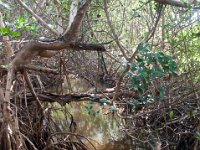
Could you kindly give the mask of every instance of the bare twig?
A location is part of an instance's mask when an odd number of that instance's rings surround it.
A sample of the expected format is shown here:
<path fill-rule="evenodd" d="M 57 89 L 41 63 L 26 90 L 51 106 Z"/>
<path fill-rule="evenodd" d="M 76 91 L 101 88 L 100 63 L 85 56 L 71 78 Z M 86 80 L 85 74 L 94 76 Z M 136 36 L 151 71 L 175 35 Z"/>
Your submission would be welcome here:
<path fill-rule="evenodd" d="M 31 143 L 31 141 L 28 137 L 21 133 L 19 134 L 23 135 L 21 136 L 27 140 L 34 150 L 38 150 L 33 143 L 32 141 Z"/>
<path fill-rule="evenodd" d="M 162 14 L 163 6 L 164 5 L 159 5 L 161 6 L 157 9 L 159 9 L 158 12 L 157 18 L 153 27 L 149 33 L 144 40 L 145 43 L 149 41 L 154 35 L 159 21 Z"/>
<path fill-rule="evenodd" d="M 121 44 L 118 37 L 112 24 L 108 10 L 107 1 L 105 0 L 103 2 L 104 8 L 104 12 L 105 10 L 107 22 L 111 30 L 113 37 L 114 40 L 118 46 L 121 52 L 126 60 L 129 60 L 128 56 L 127 56 L 123 46 Z"/>
<path fill-rule="evenodd" d="M 23 72 L 24 78 L 28 86 L 36 101 L 38 105 L 40 110 L 44 110 L 42 108 L 42 105 L 37 95 L 36 94 L 32 84 L 29 76 L 26 70 L 24 68 Z"/>
<path fill-rule="evenodd" d="M 94 140 L 88 138 L 82 135 L 70 132 L 57 132 L 52 134 L 51 134 L 48 139 L 48 142 L 46 143 L 49 143 L 50 139 L 55 136 L 58 135 L 65 135 L 66 134 L 71 136 L 80 137 L 86 139 L 94 149 L 95 150 L 97 149 L 95 147 L 91 141 L 91 140 L 94 141 Z M 43 149 L 45 150 L 50 149 L 48 148 L 52 145 L 49 145 Z"/>

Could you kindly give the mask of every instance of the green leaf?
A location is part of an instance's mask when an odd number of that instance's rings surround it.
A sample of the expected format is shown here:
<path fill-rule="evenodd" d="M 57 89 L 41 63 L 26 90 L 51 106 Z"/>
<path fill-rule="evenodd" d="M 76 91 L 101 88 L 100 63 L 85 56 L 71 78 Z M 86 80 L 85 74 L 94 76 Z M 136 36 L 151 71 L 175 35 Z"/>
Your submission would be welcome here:
<path fill-rule="evenodd" d="M 131 16 L 136 18 L 137 17 L 141 17 L 140 13 L 136 11 L 133 11 L 132 15 Z"/>
<path fill-rule="evenodd" d="M 11 32 L 10 28 L 6 27 L 2 27 L 4 28 L 0 28 L 0 33 L 2 36 L 6 36 L 10 34 Z"/>
<path fill-rule="evenodd" d="M 138 89 L 139 91 L 144 92 L 146 90 L 145 87 L 141 86 L 139 86 Z"/>
<path fill-rule="evenodd" d="M 100 103 L 103 104 L 107 104 L 107 105 L 112 103 L 108 100 L 109 99 L 103 98 L 101 100 L 100 98 Z"/>
<path fill-rule="evenodd" d="M 137 58 L 136 61 L 140 63 L 140 62 L 144 62 L 144 59 L 141 57 Z"/>
<path fill-rule="evenodd" d="M 141 104 L 138 100 L 134 100 L 132 103 L 132 104 L 135 110 L 136 109 L 141 105 L 139 104 Z"/>
<path fill-rule="evenodd" d="M 131 64 L 131 69 L 133 72 L 137 70 L 138 69 L 138 65 L 134 63 Z"/>
<path fill-rule="evenodd" d="M 131 89 L 135 88 L 134 87 L 134 85 L 132 84 L 128 84 L 128 88 Z"/>
<path fill-rule="evenodd" d="M 112 106 L 109 108 L 110 112 L 116 112 L 117 110 L 118 109 L 114 106 Z"/>
<path fill-rule="evenodd" d="M 155 70 L 152 72 L 152 76 L 154 79 L 157 78 L 162 77 L 164 75 L 163 72 L 158 70 L 159 71 Z"/>
<path fill-rule="evenodd" d="M 90 108 L 88 106 L 84 106 L 86 109 L 87 110 Z"/>
<path fill-rule="evenodd" d="M 159 89 L 159 95 L 161 100 L 165 99 L 164 98 L 164 94 L 165 94 L 164 88 L 160 85 L 158 89 Z"/>
<path fill-rule="evenodd" d="M 96 114 L 100 114 L 100 110 L 99 109 L 96 113 Z"/>
<path fill-rule="evenodd" d="M 11 32 L 11 36 L 16 38 L 21 36 L 21 33 L 19 32 L 13 31 L 15 32 Z"/>
<path fill-rule="evenodd" d="M 196 137 L 200 142 L 200 133 L 198 132 L 196 132 Z"/>
<path fill-rule="evenodd" d="M 145 95 L 143 96 L 141 96 L 140 99 L 143 103 L 146 103 L 148 99 L 149 98 Z"/>
<path fill-rule="evenodd" d="M 25 18 L 24 17 L 20 17 L 19 19 L 19 23 L 24 23 L 25 22 Z"/>
<path fill-rule="evenodd" d="M 145 52 L 143 53 L 148 52 L 150 51 L 147 49 L 147 45 L 144 44 L 146 43 L 142 43 L 138 44 L 138 48 L 137 46 L 138 51 Z"/>
<path fill-rule="evenodd" d="M 97 0 L 98 5 L 99 4 L 102 4 L 103 2 L 103 0 Z"/>
<path fill-rule="evenodd" d="M 127 75 L 130 77 L 134 76 L 132 75 L 134 74 L 130 71 L 128 71 Z"/>
<path fill-rule="evenodd" d="M 2 68 L 8 69 L 9 65 L 10 64 L 5 64 L 7 65 L 1 65 L 1 69 Z"/>
<path fill-rule="evenodd" d="M 131 78 L 131 80 L 135 85 L 139 86 L 140 82 L 141 82 L 139 78 L 140 77 L 134 76 Z"/>
<path fill-rule="evenodd" d="M 170 111 L 169 114 L 170 120 L 172 120 L 174 116 L 174 112 L 172 111 Z"/>

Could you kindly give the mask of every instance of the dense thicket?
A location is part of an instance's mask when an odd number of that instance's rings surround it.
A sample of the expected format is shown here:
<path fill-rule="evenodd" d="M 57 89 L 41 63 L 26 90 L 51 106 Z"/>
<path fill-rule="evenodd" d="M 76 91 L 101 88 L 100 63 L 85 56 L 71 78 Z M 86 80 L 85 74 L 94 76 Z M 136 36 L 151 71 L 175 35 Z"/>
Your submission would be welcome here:
<path fill-rule="evenodd" d="M 76 125 L 71 114 L 66 109 L 66 103 L 85 101 L 90 101 L 109 105 L 110 114 L 119 116 L 124 121 L 121 125 L 121 130 L 131 138 L 135 148 L 142 147 L 146 149 L 185 149 L 200 149 L 200 101 L 200 75 L 200 44 L 199 40 L 200 34 L 200 1 L 158 0 L 145 0 L 132 2 L 128 0 L 67 0 L 43 0 L 39 1 L 27 0 L 10 0 L 0 2 L 0 78 L 1 122 L 0 149 L 78 149 L 88 149 L 84 143 L 88 139 L 76 133 Z M 65 117 L 60 122 L 54 115 L 59 108 Z"/>

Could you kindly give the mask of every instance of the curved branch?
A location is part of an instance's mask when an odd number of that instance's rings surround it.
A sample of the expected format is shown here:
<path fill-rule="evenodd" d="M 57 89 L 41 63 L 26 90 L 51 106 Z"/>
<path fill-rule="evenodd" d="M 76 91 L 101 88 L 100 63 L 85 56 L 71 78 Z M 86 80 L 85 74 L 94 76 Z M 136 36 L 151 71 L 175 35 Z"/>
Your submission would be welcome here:
<path fill-rule="evenodd" d="M 200 9 L 200 7 L 196 7 L 196 6 L 193 7 L 192 4 L 194 3 L 189 3 L 178 0 L 155 0 L 159 3 L 169 5 L 179 7 L 188 8 L 192 7 L 193 9 Z"/>
<path fill-rule="evenodd" d="M 163 5 L 162 4 L 158 7 L 160 7 L 157 13 L 158 13 L 156 20 L 153 27 L 146 37 L 145 37 L 144 41 L 145 43 L 149 41 L 154 35 L 156 31 L 156 29 L 158 25 L 160 18 L 162 14 L 163 11 L 164 13 Z"/>
<path fill-rule="evenodd" d="M 63 41 L 45 42 L 36 41 L 32 41 L 28 43 L 23 47 L 22 51 L 20 51 L 11 63 L 11 65 L 14 69 L 16 71 L 23 68 L 24 66 L 29 64 L 35 56 L 39 56 L 49 58 L 56 55 L 55 54 L 60 50 L 65 49 L 81 50 L 98 51 L 106 51 L 106 50 L 103 45 L 95 44 L 91 44 L 75 43 L 71 42 L 73 43 L 67 42 L 67 43 Z"/>
<path fill-rule="evenodd" d="M 34 89 L 29 76 L 26 70 L 24 68 L 23 72 L 24 78 L 30 90 L 30 91 L 34 97 L 40 110 L 42 111 L 40 112 L 44 112 L 41 110 L 43 110 L 42 105 Z"/>

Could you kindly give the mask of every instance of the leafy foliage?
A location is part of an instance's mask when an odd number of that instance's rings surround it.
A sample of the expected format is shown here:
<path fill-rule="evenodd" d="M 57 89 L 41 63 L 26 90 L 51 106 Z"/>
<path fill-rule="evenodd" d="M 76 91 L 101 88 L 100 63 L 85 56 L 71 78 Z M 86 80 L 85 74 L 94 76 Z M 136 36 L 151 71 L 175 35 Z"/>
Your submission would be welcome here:
<path fill-rule="evenodd" d="M 148 45 L 144 43 L 141 43 L 138 45 L 139 55 L 136 59 L 136 62 L 135 62 L 131 64 L 130 63 L 131 69 L 128 73 L 128 74 L 131 79 L 132 83 L 128 85 L 128 89 L 133 89 L 144 94 L 140 97 L 140 101 L 141 99 L 143 103 L 150 103 L 157 99 L 161 99 L 160 100 L 164 99 L 164 89 L 161 84 L 162 83 L 157 83 L 158 96 L 157 93 L 153 92 L 146 94 L 145 94 L 151 84 L 155 81 L 164 77 L 164 76 L 175 75 L 177 74 L 177 66 L 176 62 L 172 59 L 172 57 L 162 52 L 152 52 L 148 49 Z"/>
<path fill-rule="evenodd" d="M 14 38 L 19 38 L 21 35 L 22 31 L 30 31 L 34 33 L 38 30 L 38 26 L 35 22 L 34 19 L 30 18 L 31 19 L 26 19 L 26 16 L 22 17 L 22 16 L 18 18 L 12 23 L 7 22 L 6 25 L 6 27 L 0 28 L 0 35 L 3 36 L 10 36 Z"/>
<path fill-rule="evenodd" d="M 117 124 L 124 125 L 121 129 L 127 128 L 128 134 L 135 139 L 139 139 L 144 142 L 149 141 L 149 145 L 154 146 L 153 142 L 156 136 L 161 142 L 162 148 L 173 149 L 174 144 L 181 143 L 182 136 L 188 135 L 193 138 L 200 139 L 200 134 L 197 130 L 199 119 L 199 111 L 197 101 L 199 101 L 200 55 L 199 51 L 200 47 L 199 36 L 200 38 L 200 24 L 196 22 L 200 19 L 195 16 L 200 11 L 196 10 L 164 6 L 156 1 L 141 0 L 132 2 L 129 0 L 120 1 L 112 0 L 106 0 L 108 6 L 106 14 L 104 0 L 94 0 L 81 26 L 78 42 L 98 44 L 103 44 L 107 51 L 105 55 L 105 67 L 101 70 L 100 58 L 95 57 L 94 53 L 82 52 L 79 51 L 73 52 L 66 50 L 48 60 L 35 57 L 33 63 L 51 69 L 58 69 L 63 76 L 69 71 L 75 74 L 79 77 L 83 77 L 92 83 L 96 83 L 96 77 L 100 74 L 102 70 L 106 69 L 116 81 L 124 68 L 123 64 L 127 62 L 129 57 L 132 53 L 133 45 L 144 40 L 149 33 L 153 33 L 150 46 L 146 43 L 140 43 L 137 48 L 139 52 L 134 61 L 128 65 L 130 66 L 128 85 L 124 77 L 119 87 L 120 95 L 111 103 L 107 97 L 100 100 L 100 106 L 96 107 L 94 103 L 95 98 L 85 105 L 85 101 L 81 106 L 85 110 L 81 112 L 79 105 L 71 110 L 78 112 L 77 121 L 80 122 L 81 118 L 80 113 L 89 116 L 85 121 L 95 125 L 102 126 L 111 122 L 104 119 L 97 123 L 93 121 L 100 116 L 104 108 L 107 108 L 106 113 L 118 112 L 121 116 L 125 114 L 123 121 Z M 42 149 L 40 145 L 48 143 L 42 135 L 58 133 L 69 131 L 73 133 L 75 130 L 75 123 L 72 131 L 73 118 L 62 105 L 57 108 L 44 104 L 45 113 L 49 113 L 44 122 L 35 117 L 35 105 L 30 105 L 26 111 L 22 102 L 19 107 L 16 100 L 13 104 L 20 108 L 17 115 L 20 122 L 20 132 L 27 136 L 32 143 L 39 146 L 36 148 Z M 48 37 L 54 39 L 58 39 L 28 12 L 14 1 L 9 1 L 9 6 L 0 0 L 0 8 L 3 8 L 1 12 L 5 23 L 5 27 L 0 29 L 0 36 L 11 36 L 10 40 L 17 38 L 12 44 L 13 48 L 17 50 L 24 46 L 24 41 L 28 41 L 36 37 Z M 23 0 L 39 16 L 52 28 L 64 31 L 67 29 L 68 17 L 72 0 L 40 1 Z M 27 94 L 22 80 L 17 78 L 13 91 L 14 99 L 16 95 L 22 96 Z M 34 71 L 29 72 L 40 77 L 42 82 L 52 88 L 50 82 L 46 82 L 47 78 L 43 75 Z M 72 138 L 63 134 L 63 136 L 55 134 L 51 139 L 62 143 L 67 137 Z M 139 108 L 136 110 L 141 110 L 141 105 L 143 113 L 138 116 L 137 111 L 132 112 L 132 108 Z M 50 77 L 50 81 L 57 80 L 62 80 L 62 76 Z M 172 75 L 177 75 L 177 69 L 179 72 L 179 77 L 170 79 Z M 8 69 L 8 65 L 0 65 L 3 70 Z M 4 49 L 4 43 L 0 41 L 0 49 Z M 4 75 L 1 86 L 6 85 Z M 131 142 L 138 144 L 138 140 Z M 119 93 L 110 93 L 111 96 Z M 113 102 L 117 106 L 111 106 Z M 107 16 L 111 19 L 109 23 Z M 102 79 L 107 82 L 106 77 Z M 43 133 L 35 131 L 44 131 Z M 175 78 L 176 82 L 172 82 Z"/>
<path fill-rule="evenodd" d="M 178 55 L 177 58 L 179 65 L 180 72 L 186 72 L 190 70 L 190 71 L 198 69 L 200 66 L 199 67 L 200 61 L 200 50 L 199 52 L 200 46 L 199 37 L 198 35 L 200 27 L 200 24 L 198 24 L 181 32 L 174 38 L 171 38 L 169 34 L 168 37 L 169 35 L 168 39 L 171 45 L 174 50 L 173 55 L 177 54 Z"/>
<path fill-rule="evenodd" d="M 100 110 L 95 110 L 95 107 L 94 109 L 92 104 L 91 104 L 87 106 L 85 106 L 85 109 L 89 115 L 98 116 L 100 112 Z"/>
<path fill-rule="evenodd" d="M 16 31 L 12 31 L 11 29 L 7 27 L 2 27 L 4 28 L 0 28 L 0 35 L 2 36 L 6 36 L 19 37 L 20 35 L 20 33 Z"/>
<path fill-rule="evenodd" d="M 200 141 L 200 133 L 198 131 L 196 134 L 196 138 Z"/>

